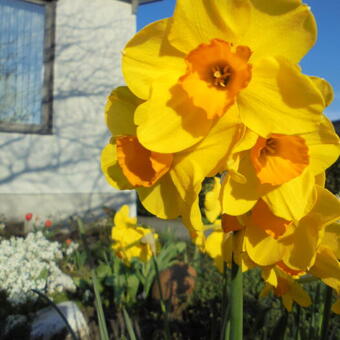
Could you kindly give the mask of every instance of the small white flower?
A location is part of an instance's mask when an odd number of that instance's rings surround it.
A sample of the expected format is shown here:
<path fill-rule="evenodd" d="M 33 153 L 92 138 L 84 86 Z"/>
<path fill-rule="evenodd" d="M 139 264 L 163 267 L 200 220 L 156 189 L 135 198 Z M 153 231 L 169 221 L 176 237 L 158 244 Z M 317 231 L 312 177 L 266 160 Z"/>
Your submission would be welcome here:
<path fill-rule="evenodd" d="M 52 295 L 55 291 L 71 290 L 75 290 L 75 286 L 71 278 L 60 271 L 57 262 L 63 258 L 61 247 L 57 242 L 51 242 L 46 239 L 41 231 L 34 233 L 29 233 L 25 239 L 12 237 L 10 240 L 0 240 L 0 290 L 5 291 L 11 304 L 16 305 L 24 304 L 28 301 L 35 301 L 38 297 L 37 293 L 31 292 L 33 288 Z"/>

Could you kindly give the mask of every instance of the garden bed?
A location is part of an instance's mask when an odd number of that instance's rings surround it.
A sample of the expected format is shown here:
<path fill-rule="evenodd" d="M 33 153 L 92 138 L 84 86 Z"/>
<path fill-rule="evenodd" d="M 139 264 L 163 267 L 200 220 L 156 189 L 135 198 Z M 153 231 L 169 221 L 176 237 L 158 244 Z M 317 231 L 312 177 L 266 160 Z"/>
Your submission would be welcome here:
<path fill-rule="evenodd" d="M 159 298 L 155 292 L 155 276 L 149 264 L 149 290 L 145 289 L 146 283 L 139 276 L 146 266 L 135 260 L 129 267 L 115 256 L 112 250 L 111 231 L 111 218 L 105 223 L 93 224 L 86 227 L 85 239 L 89 248 L 86 252 L 78 232 L 75 228 L 70 234 L 61 234 L 51 230 L 45 233 L 46 238 L 59 243 L 65 250 L 71 244 L 68 240 L 80 246 L 69 256 L 57 262 L 62 271 L 72 278 L 76 288 L 74 292 L 66 291 L 50 295 L 50 298 L 56 303 L 69 300 L 75 302 L 86 319 L 91 339 L 100 339 L 100 334 L 91 274 L 93 267 L 97 276 L 100 294 L 110 339 L 130 339 L 128 320 L 130 320 L 137 339 L 164 339 L 164 314 L 161 310 Z M 191 276 L 191 289 L 182 289 L 175 304 L 171 295 L 168 300 L 169 322 L 172 339 L 219 339 L 222 327 L 223 316 L 228 300 L 223 292 L 223 278 L 207 255 L 198 252 L 188 239 L 183 241 L 184 232 L 179 238 L 170 230 L 160 228 L 160 243 L 159 264 L 162 271 L 179 263 L 192 266 L 197 274 Z M 295 306 L 292 313 L 285 312 L 278 298 L 271 296 L 264 298 L 259 297 L 263 284 L 258 271 L 252 270 L 244 274 L 244 339 L 280 339 L 284 333 L 286 339 L 296 339 L 296 330 L 299 329 L 300 339 L 314 339 L 313 336 L 320 333 L 320 327 L 325 289 L 318 281 L 305 286 L 315 302 L 311 307 L 302 309 Z M 3 295 L 1 306 L 1 321 L 3 325 L 8 315 L 21 315 L 27 318 L 26 322 L 7 335 L 3 335 L 1 339 L 13 339 L 13 334 L 19 339 L 29 339 L 30 326 L 35 317 L 35 313 L 47 305 L 41 298 L 32 303 L 15 307 L 7 303 Z M 337 326 L 340 318 L 332 314 L 329 325 L 328 339 L 337 339 L 340 335 Z M 177 286 L 185 286 L 188 273 L 176 278 Z M 230 270 L 227 270 L 227 280 L 230 280 Z M 127 312 L 129 319 L 123 315 Z M 154 225 L 161 224 L 158 220 Z M 90 250 L 92 265 L 89 255 Z"/>

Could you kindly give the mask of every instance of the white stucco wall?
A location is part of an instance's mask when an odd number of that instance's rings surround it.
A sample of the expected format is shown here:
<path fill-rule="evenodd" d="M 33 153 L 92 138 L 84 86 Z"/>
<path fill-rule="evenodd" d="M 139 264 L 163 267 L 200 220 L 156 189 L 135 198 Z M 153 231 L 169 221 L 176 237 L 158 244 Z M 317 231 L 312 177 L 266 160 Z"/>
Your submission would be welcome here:
<path fill-rule="evenodd" d="M 60 216 L 66 214 L 62 207 L 67 205 L 71 212 L 70 204 L 74 205 L 74 209 L 87 210 L 95 206 L 83 206 L 88 197 L 96 197 L 96 207 L 101 205 L 100 195 L 103 195 L 104 201 L 112 200 L 114 189 L 107 184 L 100 170 L 99 159 L 102 148 L 108 140 L 109 136 L 103 117 L 103 110 L 107 96 L 113 88 L 123 83 L 120 67 L 121 57 L 120 52 L 127 41 L 135 32 L 135 17 L 131 12 L 131 4 L 115 0 L 58 0 L 57 5 L 54 77 L 54 94 L 53 135 L 4 133 L 0 132 L 0 151 L 1 155 L 0 174 L 0 213 L 10 218 L 35 209 L 38 213 L 43 202 L 49 201 L 51 212 L 44 210 L 46 215 L 57 212 Z M 126 198 L 131 201 L 134 195 L 130 193 L 126 193 Z M 121 192 L 117 197 L 125 197 Z M 20 202 L 21 207 L 13 207 Z M 80 198 L 77 202 L 75 194 Z M 70 203 L 66 202 L 71 198 Z"/>

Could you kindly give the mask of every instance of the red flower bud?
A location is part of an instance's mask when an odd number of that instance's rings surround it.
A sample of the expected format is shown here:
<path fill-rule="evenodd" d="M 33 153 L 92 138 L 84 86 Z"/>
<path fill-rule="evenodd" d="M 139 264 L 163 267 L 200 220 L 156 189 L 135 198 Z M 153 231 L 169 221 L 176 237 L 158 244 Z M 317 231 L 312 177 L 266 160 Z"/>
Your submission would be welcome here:
<path fill-rule="evenodd" d="M 72 242 L 72 240 L 70 239 L 66 239 L 65 242 L 68 247 Z"/>
<path fill-rule="evenodd" d="M 26 221 L 30 221 L 32 218 L 33 214 L 31 213 L 27 213 L 25 216 Z"/>
<path fill-rule="evenodd" d="M 48 228 L 52 226 L 52 221 L 48 219 L 44 222 L 46 223 L 44 224 L 46 228 Z"/>

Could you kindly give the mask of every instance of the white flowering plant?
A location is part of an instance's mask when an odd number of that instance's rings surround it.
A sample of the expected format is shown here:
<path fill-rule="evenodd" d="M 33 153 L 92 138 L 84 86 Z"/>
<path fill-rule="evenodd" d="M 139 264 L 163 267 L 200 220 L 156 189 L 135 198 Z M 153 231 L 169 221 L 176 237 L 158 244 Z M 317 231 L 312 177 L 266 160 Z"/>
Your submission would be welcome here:
<path fill-rule="evenodd" d="M 28 233 L 27 238 L 13 237 L 9 239 L 0 239 L 0 289 L 1 295 L 7 301 L 0 301 L 0 303 L 5 303 L 14 307 L 18 307 L 26 304 L 35 303 L 39 296 L 31 290 L 33 289 L 37 290 L 49 296 L 65 291 L 75 291 L 75 286 L 72 279 L 61 271 L 58 264 L 64 257 L 70 255 L 76 248 L 75 244 L 70 247 L 62 247 L 60 243 L 48 240 L 41 231 Z"/>

